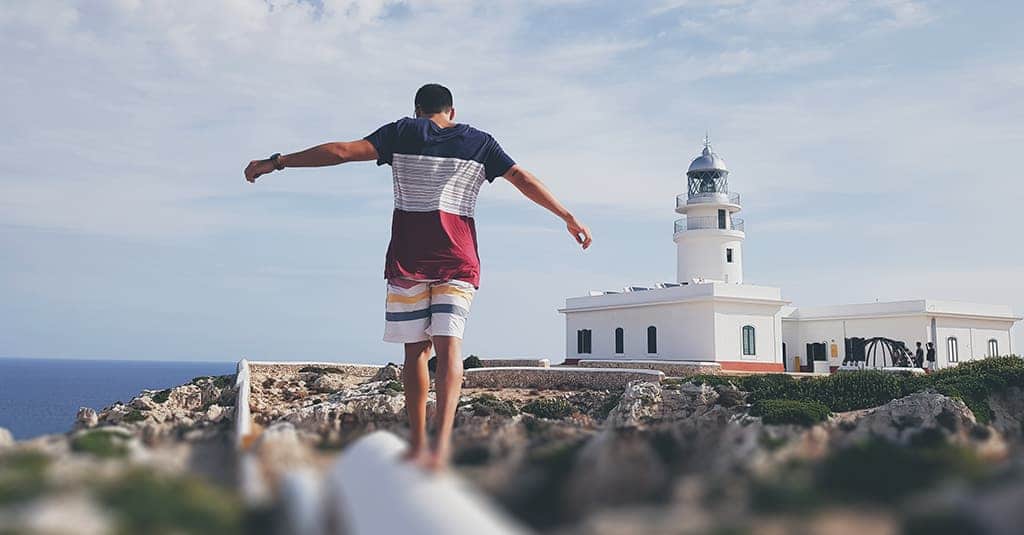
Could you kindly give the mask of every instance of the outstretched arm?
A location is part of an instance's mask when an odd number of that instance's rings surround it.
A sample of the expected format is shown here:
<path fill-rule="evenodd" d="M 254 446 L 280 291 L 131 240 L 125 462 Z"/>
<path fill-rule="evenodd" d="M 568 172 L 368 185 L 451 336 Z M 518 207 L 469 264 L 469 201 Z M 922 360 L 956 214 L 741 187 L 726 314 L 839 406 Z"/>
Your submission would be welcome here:
<path fill-rule="evenodd" d="M 585 250 L 590 246 L 592 239 L 589 229 L 576 219 L 558 200 L 543 183 L 531 173 L 518 165 L 514 165 L 502 176 L 510 182 L 525 196 L 537 204 L 545 208 L 566 222 L 567 229 L 574 238 Z"/>
<path fill-rule="evenodd" d="M 377 152 L 373 145 L 368 140 L 359 140 L 350 142 L 332 142 L 323 144 L 298 152 L 278 157 L 276 166 L 272 159 L 254 160 L 249 163 L 244 172 L 246 179 L 252 183 L 260 176 L 287 167 L 314 167 L 331 166 L 352 161 L 364 161 L 377 159 Z"/>

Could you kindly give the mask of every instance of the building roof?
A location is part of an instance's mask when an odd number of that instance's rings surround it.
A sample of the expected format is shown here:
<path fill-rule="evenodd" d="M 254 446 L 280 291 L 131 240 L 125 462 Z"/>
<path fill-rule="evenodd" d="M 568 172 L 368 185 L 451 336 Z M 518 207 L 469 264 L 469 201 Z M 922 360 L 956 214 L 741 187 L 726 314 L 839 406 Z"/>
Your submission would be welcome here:
<path fill-rule="evenodd" d="M 714 170 L 728 171 L 724 160 L 712 150 L 710 144 L 706 143 L 701 155 L 692 161 L 687 172 Z"/>
<path fill-rule="evenodd" d="M 1010 306 L 1002 305 L 923 299 L 915 300 L 812 307 L 789 307 L 783 310 L 784 319 L 792 321 L 859 318 L 914 315 L 969 317 L 973 318 L 1018 321 L 1022 318 L 1014 313 Z"/>
<path fill-rule="evenodd" d="M 700 283 L 617 293 L 602 293 L 594 292 L 594 295 L 566 298 L 565 307 L 558 310 L 564 313 L 607 309 L 626 308 L 696 301 L 725 301 L 764 304 L 781 306 L 789 303 L 781 298 L 780 288 L 742 284 L 729 284 L 717 282 Z"/>

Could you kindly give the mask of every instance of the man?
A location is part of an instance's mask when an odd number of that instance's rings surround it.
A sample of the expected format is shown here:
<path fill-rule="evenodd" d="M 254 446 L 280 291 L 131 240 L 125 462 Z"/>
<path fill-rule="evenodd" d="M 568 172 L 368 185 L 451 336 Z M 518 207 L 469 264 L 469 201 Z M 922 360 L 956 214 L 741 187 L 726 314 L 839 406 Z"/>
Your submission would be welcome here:
<path fill-rule="evenodd" d="M 371 160 L 392 166 L 395 204 L 391 237 L 384 269 L 387 286 L 384 341 L 404 344 L 405 354 L 403 378 L 410 429 L 410 448 L 405 457 L 429 470 L 446 468 L 450 455 L 450 440 L 462 382 L 461 340 L 472 299 L 479 286 L 480 269 L 473 212 L 480 186 L 500 176 L 508 180 L 526 197 L 563 219 L 570 234 L 585 249 L 591 245 L 590 231 L 567 210 L 535 176 L 515 163 L 489 134 L 465 124 L 454 123 L 456 115 L 451 92 L 439 84 L 421 86 L 414 97 L 415 116 L 386 124 L 359 141 L 325 143 L 300 152 L 250 162 L 244 172 L 249 183 L 262 175 L 289 167 L 316 167 Z M 429 386 L 427 363 L 432 347 L 437 355 L 435 441 L 428 443 L 426 428 L 426 405 Z"/>
<path fill-rule="evenodd" d="M 918 368 L 922 368 L 923 366 L 925 355 L 921 342 L 916 342 L 916 347 L 914 359 L 914 366 Z"/>
<path fill-rule="evenodd" d="M 937 369 L 936 354 L 934 346 L 932 342 L 926 342 L 926 359 L 928 363 L 927 371 L 932 372 Z"/>

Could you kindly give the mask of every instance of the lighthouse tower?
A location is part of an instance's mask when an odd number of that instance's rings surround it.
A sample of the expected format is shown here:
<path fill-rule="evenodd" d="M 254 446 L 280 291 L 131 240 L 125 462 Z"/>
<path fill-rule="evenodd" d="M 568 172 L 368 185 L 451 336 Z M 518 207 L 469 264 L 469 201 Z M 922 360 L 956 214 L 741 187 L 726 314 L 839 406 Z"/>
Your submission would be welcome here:
<path fill-rule="evenodd" d="M 712 149 L 709 139 L 705 137 L 703 153 L 691 163 L 687 172 L 687 192 L 676 196 L 676 212 L 685 216 L 675 221 L 674 238 L 678 250 L 677 279 L 679 283 L 721 282 L 741 285 L 743 281 L 742 258 L 742 243 L 745 237 L 743 220 L 733 216 L 741 210 L 740 198 L 737 193 L 730 193 L 728 187 L 729 171 L 724 162 Z"/>

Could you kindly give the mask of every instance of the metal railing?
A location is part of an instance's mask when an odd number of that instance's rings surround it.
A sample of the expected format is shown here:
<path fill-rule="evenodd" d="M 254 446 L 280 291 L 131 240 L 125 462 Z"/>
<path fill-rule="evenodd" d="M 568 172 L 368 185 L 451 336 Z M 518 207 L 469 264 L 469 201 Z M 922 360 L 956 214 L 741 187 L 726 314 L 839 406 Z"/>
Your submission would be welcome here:
<path fill-rule="evenodd" d="M 676 196 L 676 208 L 688 204 L 711 203 L 723 203 L 739 205 L 741 200 L 740 195 L 734 192 L 704 192 L 695 194 L 681 194 Z"/>
<path fill-rule="evenodd" d="M 720 229 L 718 218 L 714 216 L 701 216 L 697 217 L 688 217 L 677 219 L 674 223 L 674 232 L 677 233 L 690 230 Z M 745 221 L 741 218 L 730 218 L 726 220 L 727 228 L 723 230 L 732 230 L 745 232 Z"/>

